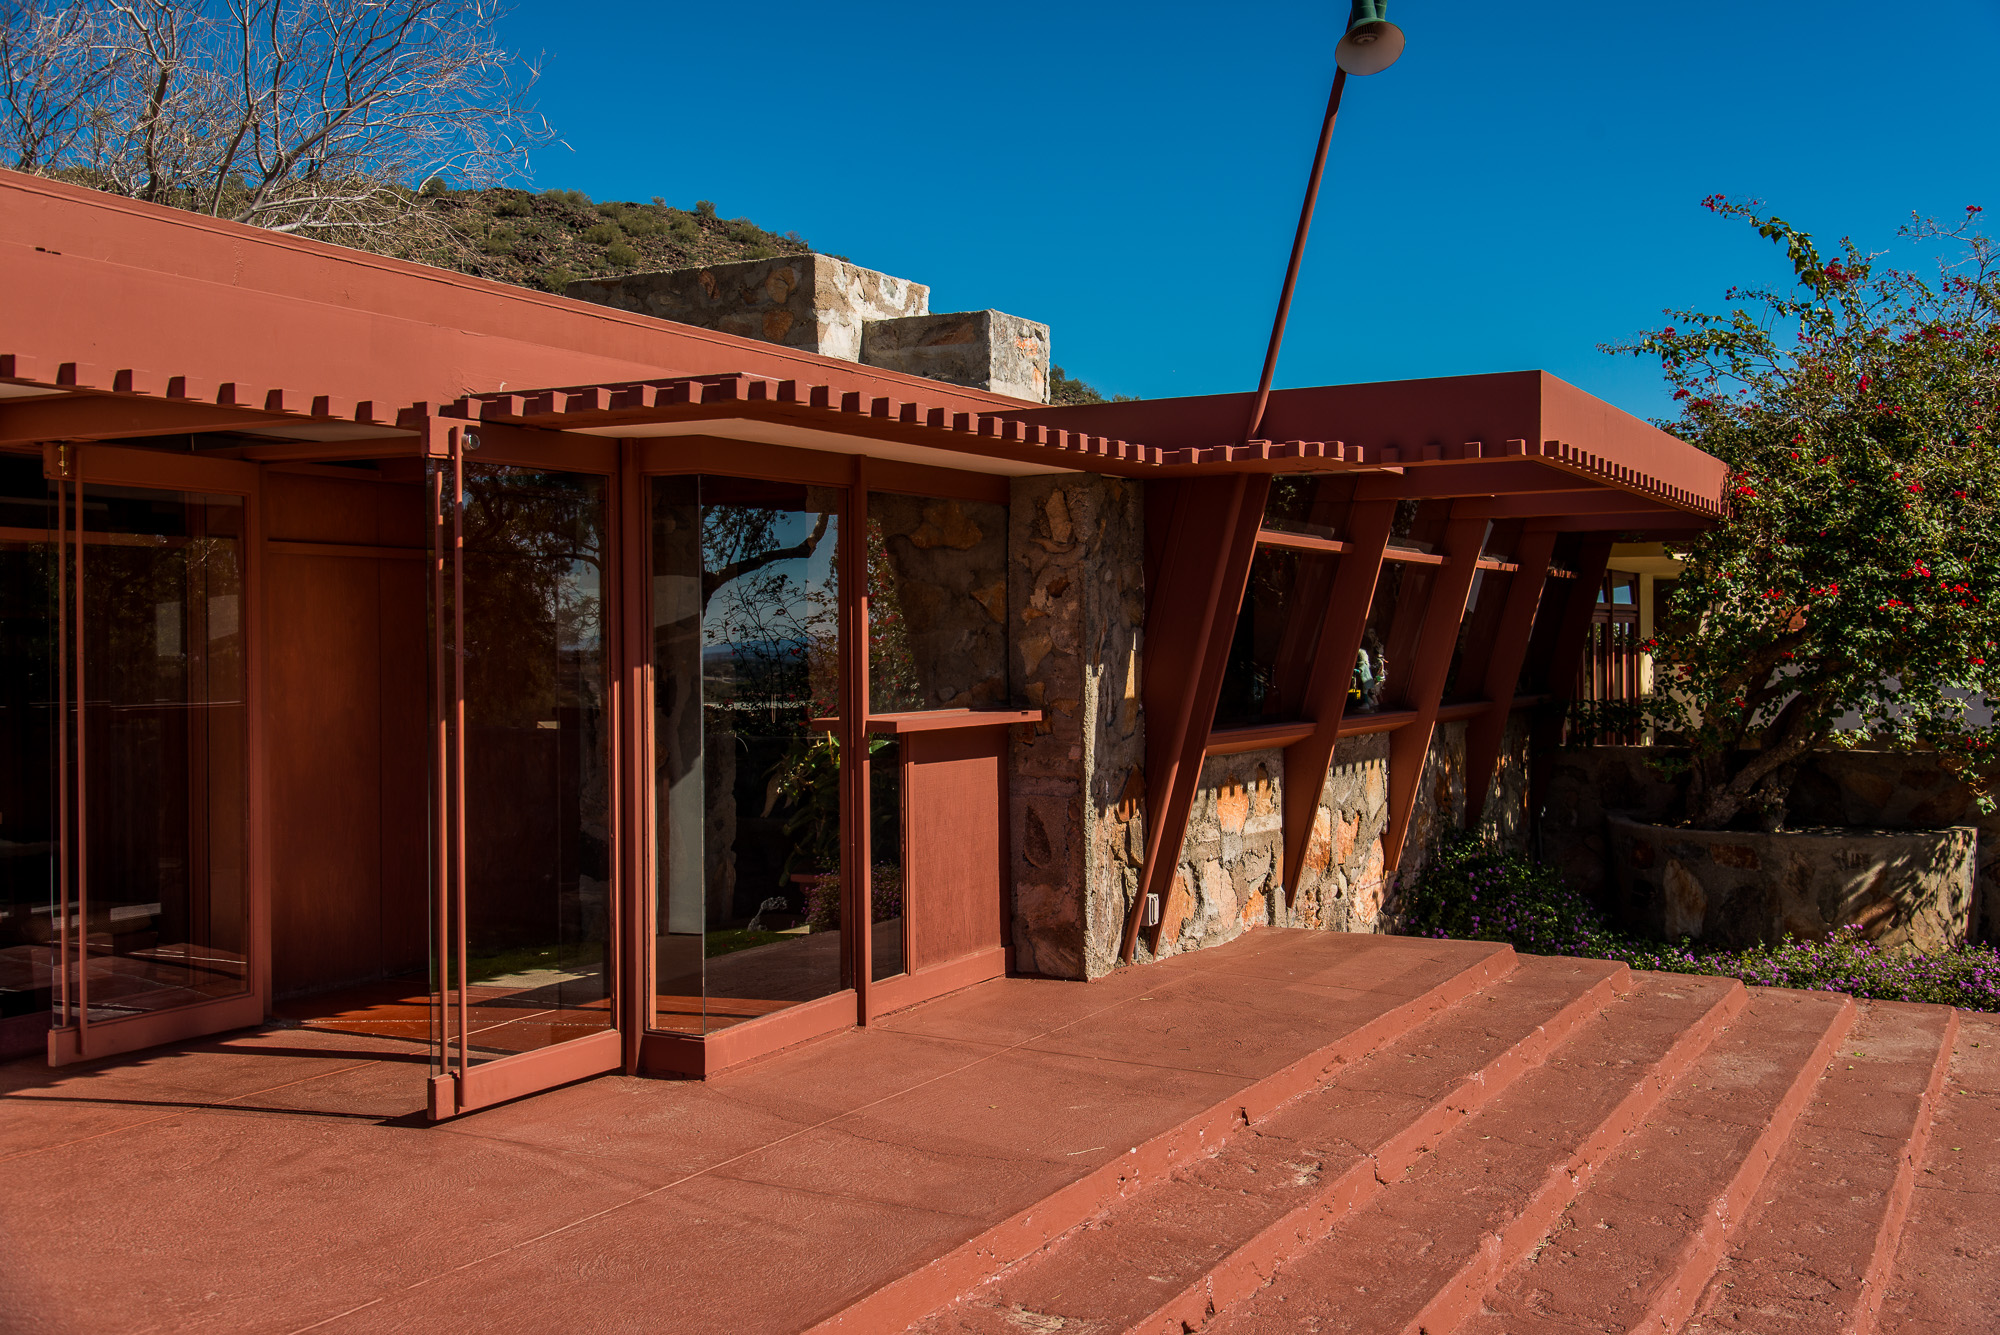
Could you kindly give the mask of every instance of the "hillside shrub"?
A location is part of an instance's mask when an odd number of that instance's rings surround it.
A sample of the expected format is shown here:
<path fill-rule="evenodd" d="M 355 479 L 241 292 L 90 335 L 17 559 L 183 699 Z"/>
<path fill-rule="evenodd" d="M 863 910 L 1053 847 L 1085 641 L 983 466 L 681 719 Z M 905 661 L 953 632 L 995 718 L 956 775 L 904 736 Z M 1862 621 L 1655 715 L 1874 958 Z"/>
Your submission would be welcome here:
<path fill-rule="evenodd" d="M 637 266 L 642 261 L 638 251 L 622 239 L 613 242 L 604 249 L 603 256 L 606 263 L 616 268 L 627 269 Z"/>
<path fill-rule="evenodd" d="M 1400 932 L 1407 935 L 1502 942 L 1529 953 L 1615 960 L 1641 970 L 1732 977 L 1748 985 L 1838 992 L 1868 999 L 1933 1003 L 2000 1013 L 2000 950 L 1977 944 L 1931 953 L 1910 948 L 1882 949 L 1866 939 L 1858 927 L 1843 926 L 1819 942 L 1789 937 L 1780 944 L 1737 950 L 1706 950 L 1686 939 L 1670 944 L 1629 937 L 1611 928 L 1593 905 L 1558 874 L 1515 851 L 1494 847 L 1471 835 L 1458 835 L 1443 841 L 1418 875 L 1399 889 Z"/>
<path fill-rule="evenodd" d="M 606 246 L 622 237 L 621 229 L 614 223 L 604 222 L 590 227 L 583 232 L 582 237 L 585 242 L 595 245 Z"/>

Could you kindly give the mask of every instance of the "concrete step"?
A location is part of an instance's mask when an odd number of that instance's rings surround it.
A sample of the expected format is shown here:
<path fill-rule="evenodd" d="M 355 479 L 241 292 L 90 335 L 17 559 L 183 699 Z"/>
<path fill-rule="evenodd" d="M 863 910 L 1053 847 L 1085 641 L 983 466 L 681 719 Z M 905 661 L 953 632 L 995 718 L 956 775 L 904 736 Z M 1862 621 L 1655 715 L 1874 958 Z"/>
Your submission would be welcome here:
<path fill-rule="evenodd" d="M 1652 1332 L 1678 1329 L 1707 1285 L 1735 1230 L 1748 1214 L 1855 1019 L 1856 1005 L 1844 996 L 1755 988 L 1748 1008 L 1641 1126 L 1634 1131 L 1571 1198 L 1545 1237 L 1501 1278 L 1475 1315 L 1458 1328 L 1463 1335 L 1552 1335 L 1557 1331 Z"/>
<path fill-rule="evenodd" d="M 1875 1328 L 1879 1335 L 1967 1335 L 2000 1331 L 2000 1015 L 1957 1011 L 1958 1024 L 1927 1144 L 1918 1159 L 1908 1215 L 1888 1278 Z"/>
<path fill-rule="evenodd" d="M 1747 994 L 1734 980 L 1637 974 L 1637 986 L 1614 1006 L 1587 1022 L 1549 1058 L 1444 1136 L 1384 1190 L 1284 1268 L 1263 1288 L 1215 1316 L 1204 1329 L 1223 1335 L 1298 1329 L 1334 1335 L 1451 1330 L 1476 1312 L 1481 1298 L 1499 1276 L 1534 1249 L 1579 1190 L 1700 1062 L 1743 1010 Z"/>
<path fill-rule="evenodd" d="M 1856 1023 L 1820 1076 L 1810 1102 L 1685 1326 L 1688 1335 L 1842 1335 L 1872 1322 L 1900 1239 L 1958 1028 L 1958 1013 L 1946 1007 L 1862 1001 Z"/>
<path fill-rule="evenodd" d="M 1547 1058 L 1572 1033 L 1601 1014 L 1632 981 L 1624 967 L 1601 962 L 1522 957 L 1514 972 L 1398 1039 L 1339 1068 L 1326 1085 L 1262 1118 L 1216 1154 L 1178 1170 L 1169 1180 L 1133 1197 L 915 1327 L 929 1335 L 998 1335 L 1027 1329 L 1176 1331 L 1199 1326 L 1209 1313 L 1257 1290 L 1275 1269 L 1305 1250 L 1466 1119 Z"/>
<path fill-rule="evenodd" d="M 1006 993 L 1055 1010 L 1022 1015 L 994 1011 L 991 997 L 975 990 L 888 1019 L 881 1032 L 942 1040 L 965 1030 L 983 1042 L 1027 1044 L 1023 1052 L 1060 1054 L 1068 1062 L 1104 1061 L 1132 1080 L 1151 1070 L 1163 1085 L 1192 1065 L 1214 1081 L 1235 1081 L 1240 1071 L 1262 1069 L 1221 1101 L 1191 1113 L 1124 1149 L 1097 1147 L 1094 1163 L 1056 1188 L 1034 1195 L 934 1257 L 868 1289 L 810 1327 L 813 1335 L 905 1329 L 1123 1202 L 1168 1181 L 1182 1166 L 1205 1159 L 1283 1106 L 1351 1064 L 1514 971 L 1520 959 L 1507 945 L 1361 936 L 1330 944 L 1318 933 L 1271 931 L 1234 943 L 1210 966 L 1197 955 L 1177 956 L 1146 971 L 1126 970 L 1090 988 L 1008 989 Z M 978 1141 L 984 1156 L 967 1159 L 968 1178 L 953 1185 L 959 1193 L 982 1191 L 981 1177 L 1010 1176 L 1025 1147 L 1046 1154 L 1037 1121 L 1024 1129 L 1038 1140 Z M 1273 1012 L 1273 1024 L 1259 1027 L 1248 1000 Z M 1286 1051 L 1302 1053 L 1273 1067 L 1274 1033 Z M 1190 986 L 1215 1003 L 1188 1007 Z M 852 1177 L 851 1151 L 834 1164 Z"/>

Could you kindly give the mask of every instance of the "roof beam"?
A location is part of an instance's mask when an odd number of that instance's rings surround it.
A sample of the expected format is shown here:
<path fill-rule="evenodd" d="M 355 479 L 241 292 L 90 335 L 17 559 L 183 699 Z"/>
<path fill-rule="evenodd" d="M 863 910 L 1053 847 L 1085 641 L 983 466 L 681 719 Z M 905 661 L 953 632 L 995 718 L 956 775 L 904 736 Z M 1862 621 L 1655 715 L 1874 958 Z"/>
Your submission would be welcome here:
<path fill-rule="evenodd" d="M 122 395 L 74 394 L 58 398 L 41 398 L 12 402 L 0 399 L 0 443 L 36 443 L 52 440 L 97 440 L 228 431 L 255 431 L 301 420 L 297 418 L 277 419 L 256 410 L 199 401 L 167 400 Z"/>
<path fill-rule="evenodd" d="M 1649 505 L 1646 499 L 1620 490 L 1594 488 L 1589 491 L 1544 491 L 1461 501 L 1465 516 L 1489 519 L 1506 519 L 1613 514 L 1644 513 L 1670 517 L 1680 516 L 1688 513 L 1670 507 Z"/>
<path fill-rule="evenodd" d="M 1530 519 L 1527 531 L 1568 532 L 1612 532 L 1623 531 L 1676 532 L 1697 531 L 1712 527 L 1717 521 L 1714 517 L 1664 509 L 1642 510 L 1625 509 L 1592 514 L 1576 514 Z"/>
<path fill-rule="evenodd" d="M 1536 459 L 1514 458 L 1430 465 L 1406 465 L 1401 473 L 1372 473 L 1362 476 L 1356 485 L 1355 500 L 1478 497 L 1519 493 L 1597 492 L 1606 490 L 1604 482 L 1568 472 Z"/>

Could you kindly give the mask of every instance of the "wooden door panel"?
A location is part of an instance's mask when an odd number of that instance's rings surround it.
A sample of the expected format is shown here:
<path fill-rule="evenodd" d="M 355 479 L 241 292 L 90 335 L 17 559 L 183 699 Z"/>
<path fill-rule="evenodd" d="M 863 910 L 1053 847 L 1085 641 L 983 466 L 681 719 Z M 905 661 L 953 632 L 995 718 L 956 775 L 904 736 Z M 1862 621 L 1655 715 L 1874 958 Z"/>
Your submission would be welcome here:
<path fill-rule="evenodd" d="M 1003 727 L 913 732 L 905 738 L 908 754 L 905 779 L 907 968 L 911 974 L 1004 944 L 1007 918 L 1006 791 L 1005 756 L 1009 733 Z"/>

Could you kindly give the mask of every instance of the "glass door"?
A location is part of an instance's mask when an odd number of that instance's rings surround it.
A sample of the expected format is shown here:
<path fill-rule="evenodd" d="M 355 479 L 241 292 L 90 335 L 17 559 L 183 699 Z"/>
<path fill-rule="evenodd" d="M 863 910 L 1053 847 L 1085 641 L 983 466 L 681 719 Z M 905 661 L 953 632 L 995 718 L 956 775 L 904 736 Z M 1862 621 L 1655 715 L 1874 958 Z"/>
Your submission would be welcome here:
<path fill-rule="evenodd" d="M 433 1117 L 448 1116 L 619 1067 L 623 1056 L 615 1001 L 617 921 L 612 663 L 607 637 L 611 583 L 610 479 L 602 476 L 468 462 L 455 453 L 431 469 L 434 528 L 432 595 L 435 660 L 433 862 Z"/>
<path fill-rule="evenodd" d="M 843 917 L 842 633 L 839 558 L 845 488 L 725 476 L 689 474 L 646 478 L 652 705 L 654 888 L 650 1030 L 692 1036 L 713 1035 L 853 989 L 851 938 Z"/>
<path fill-rule="evenodd" d="M 251 495 L 120 485 L 119 451 L 66 447 L 49 490 L 55 525 L 54 764 L 52 912 L 56 965 L 52 982 L 49 1060 L 58 1064 L 257 1023 L 263 1018 L 262 980 L 252 946 L 251 724 L 247 578 L 254 471 L 240 472 Z M 171 463 L 145 458 L 135 471 L 149 479 L 173 474 Z"/>

